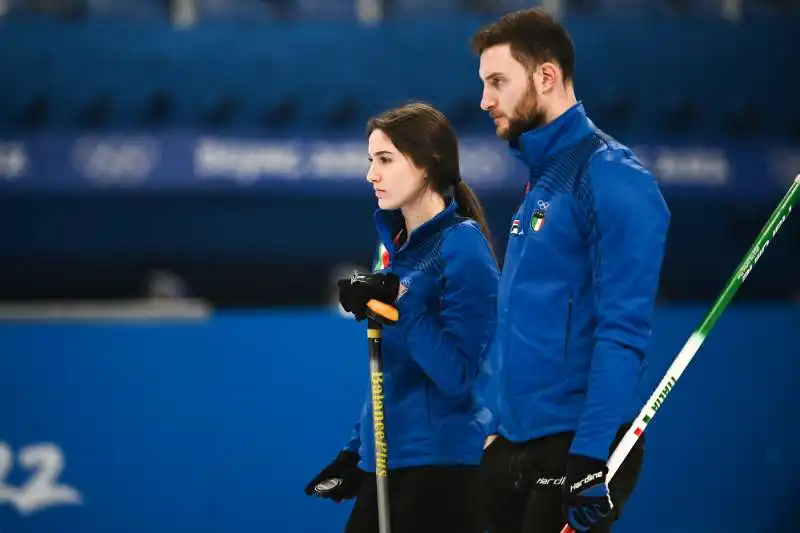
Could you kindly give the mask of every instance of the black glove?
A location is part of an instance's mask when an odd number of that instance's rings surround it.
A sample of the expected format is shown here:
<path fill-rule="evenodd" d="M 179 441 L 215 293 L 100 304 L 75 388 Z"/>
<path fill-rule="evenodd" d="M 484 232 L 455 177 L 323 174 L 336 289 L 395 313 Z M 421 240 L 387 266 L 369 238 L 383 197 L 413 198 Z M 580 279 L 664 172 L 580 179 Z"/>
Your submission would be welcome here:
<path fill-rule="evenodd" d="M 338 280 L 337 284 L 339 291 L 339 300 L 345 311 L 353 314 L 358 322 L 366 319 L 366 306 L 369 301 L 374 299 L 390 305 L 394 303 L 397 297 L 399 288 L 399 279 L 394 273 L 377 273 L 375 274 L 355 274 L 349 278 Z"/>
<path fill-rule="evenodd" d="M 324 468 L 305 488 L 306 495 L 316 495 L 323 498 L 330 499 L 337 503 L 353 498 L 357 495 L 363 480 L 364 473 L 357 467 L 360 457 L 358 453 L 342 450 L 333 462 Z"/>
<path fill-rule="evenodd" d="M 605 463 L 599 460 L 580 455 L 570 454 L 567 460 L 566 480 L 563 487 L 564 512 L 568 523 L 575 531 L 584 532 L 610 515 L 613 507 L 606 481 L 608 469 Z"/>

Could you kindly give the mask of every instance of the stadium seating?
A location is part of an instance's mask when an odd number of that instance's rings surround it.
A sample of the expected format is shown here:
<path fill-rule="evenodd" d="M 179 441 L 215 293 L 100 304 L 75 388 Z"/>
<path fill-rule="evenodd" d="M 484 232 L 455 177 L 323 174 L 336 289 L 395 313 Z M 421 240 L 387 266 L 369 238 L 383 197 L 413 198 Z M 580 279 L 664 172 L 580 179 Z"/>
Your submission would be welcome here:
<path fill-rule="evenodd" d="M 86 17 L 64 21 L 56 17 L 26 15 L 18 0 L 0 24 L 0 72 L 4 97 L 0 105 L 0 120 L 5 131 L 21 128 L 130 128 L 148 125 L 305 131 L 320 128 L 359 131 L 368 115 L 409 98 L 424 99 L 442 107 L 462 131 L 485 131 L 486 123 L 478 107 L 480 86 L 476 75 L 476 60 L 467 47 L 469 36 L 486 17 L 476 14 L 486 3 L 458 0 L 388 2 L 387 18 L 379 28 L 354 21 L 354 1 L 278 0 L 198 1 L 198 22 L 190 28 L 176 29 L 170 25 L 166 1 L 121 2 L 117 0 L 88 0 Z M 800 110 L 796 96 L 800 72 L 791 66 L 800 64 L 796 19 L 772 20 L 753 19 L 738 25 L 718 17 L 685 19 L 654 18 L 647 24 L 630 24 L 632 0 L 604 0 L 619 10 L 566 18 L 578 51 L 577 90 L 593 116 L 612 133 L 640 138 L 666 135 L 787 137 L 800 135 Z M 295 16 L 290 24 L 274 22 Z M 312 12 L 322 19 L 311 22 Z"/>

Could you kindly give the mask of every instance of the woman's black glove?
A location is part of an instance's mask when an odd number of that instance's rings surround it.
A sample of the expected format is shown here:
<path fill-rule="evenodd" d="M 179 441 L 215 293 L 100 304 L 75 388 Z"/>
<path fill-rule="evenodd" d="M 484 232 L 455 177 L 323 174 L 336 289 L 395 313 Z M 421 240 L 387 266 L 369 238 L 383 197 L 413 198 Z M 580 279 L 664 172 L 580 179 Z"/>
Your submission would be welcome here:
<path fill-rule="evenodd" d="M 305 490 L 306 495 L 316 495 L 323 498 L 330 499 L 337 503 L 353 498 L 357 495 L 364 477 L 364 472 L 357 467 L 360 457 L 356 452 L 342 450 L 333 462 L 328 465 L 308 484 Z"/>
<path fill-rule="evenodd" d="M 394 303 L 397 297 L 399 288 L 399 279 L 394 273 L 378 273 L 374 274 L 355 274 L 349 278 L 338 280 L 337 284 L 339 291 L 339 301 L 345 311 L 353 314 L 358 322 L 367 318 L 366 309 L 367 304 L 370 300 L 374 299 L 390 305 Z"/>

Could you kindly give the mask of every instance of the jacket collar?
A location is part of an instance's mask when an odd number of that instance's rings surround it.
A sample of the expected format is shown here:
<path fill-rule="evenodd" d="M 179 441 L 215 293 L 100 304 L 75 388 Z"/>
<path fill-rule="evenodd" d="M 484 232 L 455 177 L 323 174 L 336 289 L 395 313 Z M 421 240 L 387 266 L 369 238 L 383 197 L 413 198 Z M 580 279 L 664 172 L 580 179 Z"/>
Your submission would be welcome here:
<path fill-rule="evenodd" d="M 400 231 L 404 229 L 405 223 L 400 209 L 390 210 L 376 209 L 373 218 L 380 241 L 389 253 L 389 258 L 393 259 L 397 251 L 408 246 L 412 243 L 419 243 L 436 234 L 444 228 L 452 224 L 457 215 L 458 205 L 454 199 L 449 198 L 444 210 L 412 231 L 402 246 L 398 248 L 396 244 L 396 238 Z"/>
<path fill-rule="evenodd" d="M 586 114 L 582 103 L 578 102 L 553 121 L 538 128 L 524 132 L 518 139 L 509 142 L 512 154 L 523 162 L 527 167 L 532 168 L 538 166 L 553 154 L 574 144 L 595 131 L 595 127 Z"/>

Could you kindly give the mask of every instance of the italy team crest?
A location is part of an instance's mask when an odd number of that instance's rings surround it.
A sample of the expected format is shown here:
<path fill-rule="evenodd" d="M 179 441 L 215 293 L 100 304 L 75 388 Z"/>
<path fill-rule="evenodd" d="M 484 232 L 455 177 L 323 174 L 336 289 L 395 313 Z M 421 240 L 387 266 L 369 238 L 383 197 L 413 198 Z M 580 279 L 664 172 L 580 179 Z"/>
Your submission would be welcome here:
<path fill-rule="evenodd" d="M 542 228 L 545 222 L 545 211 L 541 209 L 537 209 L 533 214 L 531 220 L 531 229 L 535 232 L 539 232 Z"/>

